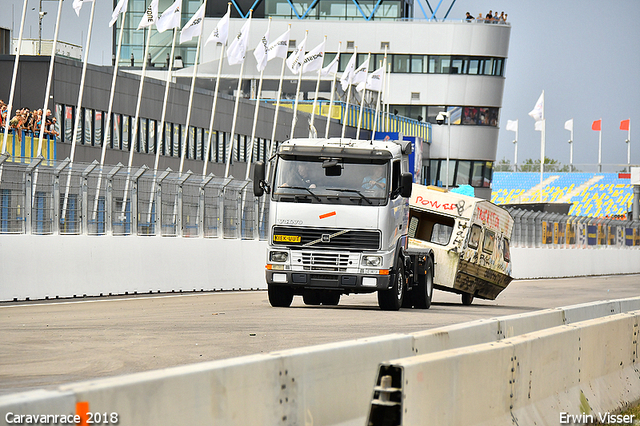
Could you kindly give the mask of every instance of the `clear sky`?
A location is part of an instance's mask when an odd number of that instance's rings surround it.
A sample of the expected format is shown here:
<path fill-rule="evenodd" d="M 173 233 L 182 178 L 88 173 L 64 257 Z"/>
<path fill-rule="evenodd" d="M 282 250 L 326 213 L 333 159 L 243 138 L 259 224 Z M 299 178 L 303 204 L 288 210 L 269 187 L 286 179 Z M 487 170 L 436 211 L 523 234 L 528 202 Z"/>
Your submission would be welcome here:
<path fill-rule="evenodd" d="M 492 10 L 507 11 L 512 27 L 509 55 L 506 67 L 506 82 L 500 120 L 500 131 L 497 159 L 507 158 L 513 163 L 515 133 L 505 130 L 507 120 L 519 120 L 518 162 L 528 158 L 540 159 L 540 133 L 534 130 L 534 121 L 528 114 L 533 108 L 541 92 L 545 90 L 546 142 L 546 155 L 565 164 L 569 164 L 569 132 L 563 128 L 566 120 L 574 118 L 574 164 L 597 164 L 598 132 L 590 130 L 593 120 L 602 119 L 603 163 L 624 165 L 627 161 L 626 131 L 619 130 L 620 120 L 631 118 L 631 163 L 640 164 L 640 24 L 640 0 L 617 0 L 609 2 L 598 0 L 545 0 L 529 1 L 495 0 L 491 1 L 457 0 L 448 17 L 461 20 L 467 10 L 475 16 Z M 89 62 L 98 64 L 110 64 L 111 48 L 111 33 L 107 25 L 113 5 L 112 0 L 98 0 Z M 83 6 L 80 18 L 75 17 L 70 0 L 64 2 L 63 24 L 60 39 L 78 45 L 84 44 L 89 17 L 90 3 Z M 3 0 L 3 8 L 7 13 L 0 14 L 0 26 L 18 31 L 23 2 L 19 0 Z M 38 38 L 38 0 L 29 0 L 24 37 Z M 43 10 L 48 12 L 43 21 L 43 38 L 52 39 L 58 1 L 43 0 Z M 437 16 L 443 17 L 452 0 L 444 0 Z M 421 10 L 416 6 L 417 17 L 421 17 Z M 430 0 L 434 8 L 439 0 Z"/>

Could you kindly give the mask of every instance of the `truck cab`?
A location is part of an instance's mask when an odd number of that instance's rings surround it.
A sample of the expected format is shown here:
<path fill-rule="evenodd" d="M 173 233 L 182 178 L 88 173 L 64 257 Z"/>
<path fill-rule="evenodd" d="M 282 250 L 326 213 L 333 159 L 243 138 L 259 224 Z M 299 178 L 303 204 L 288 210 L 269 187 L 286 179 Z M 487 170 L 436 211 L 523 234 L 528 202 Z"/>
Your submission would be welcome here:
<path fill-rule="evenodd" d="M 378 292 L 378 302 L 383 309 L 399 309 L 403 303 L 405 292 L 413 287 L 408 283 L 409 271 L 405 272 L 409 210 L 408 201 L 412 188 L 412 176 L 409 172 L 408 157 L 411 151 L 411 143 L 404 141 L 380 141 L 341 139 L 305 139 L 289 140 L 280 145 L 272 159 L 267 177 L 264 164 L 256 164 L 253 178 L 255 196 L 270 196 L 269 215 L 269 229 L 266 272 L 270 303 L 274 306 L 290 306 L 294 295 L 302 295 L 305 303 L 311 305 L 337 305 L 342 294 Z"/>

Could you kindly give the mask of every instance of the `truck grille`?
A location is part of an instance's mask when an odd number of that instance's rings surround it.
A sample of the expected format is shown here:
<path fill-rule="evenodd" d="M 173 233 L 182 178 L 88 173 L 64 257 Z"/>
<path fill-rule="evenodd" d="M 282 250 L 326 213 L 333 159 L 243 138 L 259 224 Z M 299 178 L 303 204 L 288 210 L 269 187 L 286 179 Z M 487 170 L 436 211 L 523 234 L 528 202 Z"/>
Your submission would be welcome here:
<path fill-rule="evenodd" d="M 286 246 L 292 248 L 337 249 L 348 249 L 353 251 L 366 250 L 378 250 L 380 246 L 380 231 L 358 230 L 353 230 L 334 228 L 299 228 L 276 226 L 274 228 L 273 235 L 284 236 L 300 237 L 298 242 L 278 242 L 275 244 Z"/>
<path fill-rule="evenodd" d="M 349 254 L 333 253 L 322 253 L 304 252 L 303 250 L 301 258 L 304 270 L 323 271 L 345 272 L 349 264 Z"/>

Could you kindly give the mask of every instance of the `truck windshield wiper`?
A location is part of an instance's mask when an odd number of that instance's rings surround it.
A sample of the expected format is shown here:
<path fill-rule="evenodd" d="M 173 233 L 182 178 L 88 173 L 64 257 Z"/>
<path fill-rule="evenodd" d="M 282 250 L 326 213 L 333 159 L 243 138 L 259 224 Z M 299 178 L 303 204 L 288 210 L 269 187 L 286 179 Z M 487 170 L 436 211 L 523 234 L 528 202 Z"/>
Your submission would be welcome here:
<path fill-rule="evenodd" d="M 299 186 L 279 186 L 278 189 L 283 188 L 287 189 L 291 189 L 306 190 L 310 194 L 319 202 L 321 202 L 321 199 L 313 192 L 308 188 Z"/>
<path fill-rule="evenodd" d="M 358 194 L 361 198 L 371 205 L 372 204 L 371 200 L 362 194 L 359 190 L 351 189 L 331 188 L 326 189 L 331 191 L 346 192 L 350 192 Z"/>

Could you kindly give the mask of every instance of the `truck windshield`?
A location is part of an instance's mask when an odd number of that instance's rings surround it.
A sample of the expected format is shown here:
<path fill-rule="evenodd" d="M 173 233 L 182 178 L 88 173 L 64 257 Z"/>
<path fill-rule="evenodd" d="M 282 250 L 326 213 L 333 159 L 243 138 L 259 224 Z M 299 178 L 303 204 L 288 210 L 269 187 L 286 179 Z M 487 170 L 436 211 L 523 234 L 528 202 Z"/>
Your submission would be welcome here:
<path fill-rule="evenodd" d="M 315 157 L 279 157 L 274 174 L 273 196 L 275 200 L 287 202 L 315 202 L 334 204 L 348 204 L 381 205 L 386 204 L 389 193 L 389 161 L 353 159 L 323 159 Z"/>

